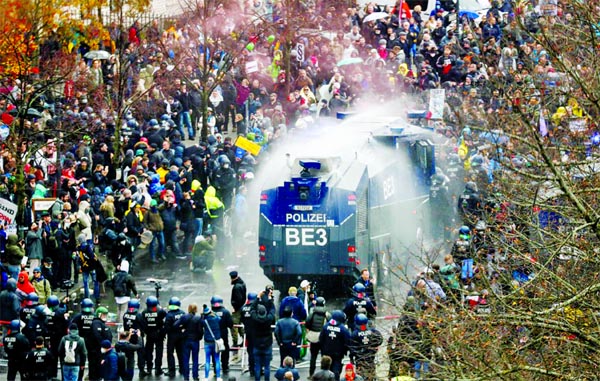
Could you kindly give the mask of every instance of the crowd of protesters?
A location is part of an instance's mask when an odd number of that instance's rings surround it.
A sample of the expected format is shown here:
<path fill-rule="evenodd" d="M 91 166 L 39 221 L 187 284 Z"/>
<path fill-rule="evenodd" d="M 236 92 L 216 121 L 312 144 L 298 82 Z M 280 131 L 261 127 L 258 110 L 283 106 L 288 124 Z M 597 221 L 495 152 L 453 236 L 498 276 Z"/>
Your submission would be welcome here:
<path fill-rule="evenodd" d="M 87 49 L 82 46 L 78 66 L 63 95 L 43 97 L 41 116 L 25 122 L 41 132 L 43 147 L 31 155 L 26 166 L 25 207 L 18 221 L 27 232 L 21 237 L 0 227 L 3 274 L 2 287 L 17 292 L 19 307 L 51 302 L 56 308 L 55 291 L 69 281 L 83 282 L 85 298 L 100 299 L 100 283 L 107 279 L 97 255 L 105 252 L 116 269 L 136 261 L 132 253 L 143 243 L 149 245 L 149 260 L 155 264 L 177 257 L 190 260 L 192 268 L 211 268 L 204 258 L 194 259 L 194 243 L 204 241 L 199 257 L 213 255 L 223 229 L 222 219 L 227 209 L 235 210 L 237 225 L 243 225 L 246 183 L 253 178 L 257 158 L 233 145 L 233 134 L 244 136 L 266 147 L 288 130 L 301 126 L 305 116 L 327 116 L 359 104 L 359 100 L 388 100 L 405 92 L 420 96 L 430 89 L 445 88 L 447 98 L 466 110 L 479 110 L 482 114 L 509 113 L 519 107 L 533 115 L 538 108 L 536 86 L 558 86 L 551 57 L 530 35 L 540 30 L 536 11 L 515 14 L 510 1 L 492 1 L 492 8 L 477 22 L 468 16 L 459 19 L 451 2 L 442 2 L 431 15 L 423 15 L 420 9 L 381 8 L 375 4 L 341 10 L 323 2 L 303 2 L 306 26 L 316 31 L 335 28 L 332 39 L 318 32 L 298 39 L 305 47 L 304 60 L 292 59 L 291 72 L 286 74 L 275 42 L 260 35 L 250 37 L 253 44 L 210 95 L 206 111 L 210 132 L 206 141 L 198 141 L 202 107 L 200 88 L 213 85 L 216 77 L 202 78 L 191 62 L 177 59 L 197 36 L 192 25 L 180 24 L 163 31 L 156 22 L 144 28 L 137 22 L 126 30 L 113 23 L 109 28 L 111 40 L 103 46 L 113 54 L 107 60 L 83 59 Z M 456 146 L 432 186 L 442 205 L 454 194 L 465 225 L 459 229 L 460 236 L 442 268 L 430 267 L 419 276 L 407 305 L 410 310 L 427 310 L 448 299 L 447 294 L 455 293 L 465 301 L 463 289 L 478 291 L 478 296 L 468 299 L 471 306 L 485 306 L 488 293 L 501 294 L 506 285 L 498 284 L 499 269 L 488 266 L 496 253 L 485 241 L 486 225 L 477 222 L 484 214 L 486 194 L 500 165 L 499 151 L 475 147 L 476 138 L 469 128 L 444 126 L 443 131 Z M 125 115 L 120 128 L 124 152 L 113 152 L 117 119 L 92 100 L 97 91 L 112 92 L 120 68 L 119 56 L 133 64 L 126 84 L 129 97 L 144 94 L 141 102 Z M 571 118 L 583 118 L 585 113 L 574 99 L 548 111 L 547 134 Z M 0 189 L 1 197 L 14 201 L 10 185 L 15 171 L 14 153 L 4 151 Z M 51 131 L 58 125 L 92 129 L 96 132 L 73 140 L 56 140 Z M 266 52 L 273 61 L 255 73 L 246 73 L 244 64 L 254 59 L 251 51 Z M 422 323 L 411 320 L 400 324 L 396 334 L 427 335 Z M 280 3 L 268 10 L 259 0 L 256 4 L 274 23 L 287 17 Z M 428 370 L 423 358 L 401 358 L 396 369 L 409 365 L 417 370 L 417 376 Z M 5 109 L 22 99 L 17 86 L 7 89 L 12 96 L 1 98 Z M 33 214 L 33 200 L 56 197 L 49 209 Z M 514 268 L 514 288 L 531 278 L 528 269 Z M 559 8 L 556 23 L 572 22 L 568 9 Z M 365 16 L 384 10 L 389 16 L 363 23 Z M 467 170 L 471 180 L 463 193 L 460 172 Z M 486 278 L 492 285 L 491 291 L 478 288 L 478 278 Z M 442 224 L 434 228 L 439 236 L 449 231 Z M 504 204 L 499 204 L 498 218 L 502 218 Z"/>

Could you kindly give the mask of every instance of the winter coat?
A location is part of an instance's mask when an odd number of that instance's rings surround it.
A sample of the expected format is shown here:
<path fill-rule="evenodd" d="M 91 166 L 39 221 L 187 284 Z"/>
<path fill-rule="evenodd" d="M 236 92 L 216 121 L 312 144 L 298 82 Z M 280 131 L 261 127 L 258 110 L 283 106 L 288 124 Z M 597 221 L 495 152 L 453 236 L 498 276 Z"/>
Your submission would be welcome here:
<path fill-rule="evenodd" d="M 307 316 L 306 310 L 302 301 L 302 300 L 295 296 L 286 296 L 281 302 L 279 310 L 279 318 L 283 318 L 283 312 L 286 307 L 290 307 L 292 309 L 293 313 L 292 317 L 299 321 L 304 321 Z"/>
<path fill-rule="evenodd" d="M 114 348 L 111 348 L 109 351 L 103 354 L 103 361 L 101 367 L 101 373 L 104 381 L 115 381 L 120 380 L 118 373 L 118 356 Z"/>
<path fill-rule="evenodd" d="M 302 340 L 302 330 L 298 321 L 291 317 L 287 317 L 281 319 L 277 321 L 275 328 L 275 336 L 279 345 L 290 344 L 294 343 L 297 344 L 301 344 Z"/>
<path fill-rule="evenodd" d="M 69 365 L 84 366 L 86 361 L 87 355 L 87 350 L 84 339 L 80 337 L 77 329 L 71 329 L 68 335 L 63 336 L 58 347 L 59 358 L 63 365 Z M 66 350 L 66 346 L 67 342 L 73 342 L 78 343 L 74 350 L 75 352 L 75 363 L 66 363 L 65 360 Z"/>
<path fill-rule="evenodd" d="M 7 283 L 7 288 L 0 293 L 0 321 L 11 321 L 19 318 L 20 302 L 18 297 L 15 291 L 16 289 L 15 281 L 10 279 Z"/>
<path fill-rule="evenodd" d="M 253 308 L 251 313 L 252 323 L 254 330 L 254 348 L 263 349 L 270 349 L 273 344 L 273 330 L 270 326 L 275 323 L 275 314 L 267 308 L 263 303 L 257 301 L 253 303 Z"/>
<path fill-rule="evenodd" d="M 160 232 L 164 230 L 164 224 L 161 216 L 156 207 L 151 207 L 151 209 L 145 213 L 144 217 L 144 221 L 146 228 L 152 232 Z"/>
<path fill-rule="evenodd" d="M 90 215 L 87 211 L 90 207 L 89 202 L 85 201 L 80 201 L 78 210 L 76 214 L 77 218 L 77 223 L 80 233 L 84 234 L 87 240 L 92 240 L 92 219 Z"/>
<path fill-rule="evenodd" d="M 243 280 L 239 277 L 232 281 L 232 289 L 231 302 L 234 312 L 239 311 L 245 303 L 246 299 L 246 286 Z"/>
<path fill-rule="evenodd" d="M 205 343 L 213 343 L 217 340 L 221 338 L 220 319 L 213 311 L 207 314 L 203 314 L 204 337 Z"/>
<path fill-rule="evenodd" d="M 10 234 L 7 238 L 7 243 L 5 252 L 8 264 L 13 266 L 20 265 L 23 257 L 25 256 L 25 251 L 19 244 L 19 237 L 15 234 Z"/>
<path fill-rule="evenodd" d="M 38 295 L 40 304 L 45 304 L 48 298 L 52 293 L 52 289 L 50 283 L 47 279 L 42 276 L 36 279 L 35 277 L 31 278 L 31 283 L 35 289 L 35 293 Z"/>
<path fill-rule="evenodd" d="M 44 256 L 43 254 L 42 235 L 42 229 L 35 230 L 29 230 L 26 236 L 26 248 L 29 259 L 37 259 L 41 260 Z"/>

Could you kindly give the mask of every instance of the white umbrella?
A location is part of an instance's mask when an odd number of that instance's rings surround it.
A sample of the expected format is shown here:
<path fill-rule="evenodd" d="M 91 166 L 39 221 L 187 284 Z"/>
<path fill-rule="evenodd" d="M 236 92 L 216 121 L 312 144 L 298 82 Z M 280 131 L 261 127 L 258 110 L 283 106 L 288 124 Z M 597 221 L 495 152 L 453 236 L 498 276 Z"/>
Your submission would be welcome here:
<path fill-rule="evenodd" d="M 363 22 L 375 21 L 376 20 L 387 18 L 389 15 L 385 12 L 375 12 L 366 16 L 363 20 Z"/>
<path fill-rule="evenodd" d="M 98 59 L 100 60 L 107 59 L 112 55 L 108 52 L 103 50 L 94 50 L 87 52 L 84 56 L 84 58 L 93 60 Z"/>

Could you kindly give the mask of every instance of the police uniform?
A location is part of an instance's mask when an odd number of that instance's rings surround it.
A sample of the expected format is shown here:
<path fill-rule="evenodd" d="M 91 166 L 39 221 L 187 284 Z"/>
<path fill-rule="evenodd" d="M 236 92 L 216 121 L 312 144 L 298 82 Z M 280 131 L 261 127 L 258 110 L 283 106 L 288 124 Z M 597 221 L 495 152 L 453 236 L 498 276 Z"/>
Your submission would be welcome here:
<path fill-rule="evenodd" d="M 376 369 L 375 358 L 379 347 L 383 341 L 383 335 L 375 328 L 358 327 L 351 333 L 350 356 L 351 360 L 357 367 L 360 374 L 367 380 L 376 380 Z"/>
<path fill-rule="evenodd" d="M 45 381 L 49 380 L 49 370 L 54 362 L 52 353 L 46 348 L 42 347 L 30 351 L 27 355 L 25 362 L 27 369 L 28 379 L 32 380 L 41 381 Z"/>
<path fill-rule="evenodd" d="M 58 370 L 57 366 L 58 356 L 58 347 L 63 336 L 67 334 L 67 319 L 65 318 L 66 310 L 63 306 L 57 306 L 55 309 L 50 311 L 47 317 L 47 323 L 48 333 L 46 343 L 49 343 L 49 349 L 52 353 L 54 362 L 49 373 L 51 378 L 56 378 Z"/>
<path fill-rule="evenodd" d="M 36 338 L 39 336 L 46 338 L 48 335 L 48 329 L 47 318 L 44 312 L 40 311 L 36 311 L 31 317 L 23 329 L 23 333 L 27 338 L 30 343 L 34 343 Z"/>
<path fill-rule="evenodd" d="M 3 341 L 5 351 L 8 357 L 8 366 L 7 381 L 14 381 L 18 371 L 21 375 L 21 379 L 24 379 L 25 363 L 25 359 L 31 347 L 27 337 L 18 331 L 15 331 L 6 336 Z"/>
<path fill-rule="evenodd" d="M 334 372 L 336 381 L 340 378 L 340 374 L 342 370 L 342 360 L 347 352 L 350 342 L 350 333 L 343 322 L 345 320 L 344 313 L 338 310 L 332 313 L 332 319 L 328 322 L 325 325 L 319 336 L 319 341 L 322 346 L 322 355 L 330 356 L 332 359 L 331 371 Z"/>
<path fill-rule="evenodd" d="M 141 315 L 143 331 L 146 337 L 145 350 L 145 355 L 147 372 L 151 373 L 153 366 L 153 354 L 156 350 L 156 374 L 158 375 L 162 374 L 162 362 L 164 342 L 165 335 L 164 328 L 164 323 L 166 315 L 165 311 L 157 307 L 155 312 L 145 308 Z"/>
<path fill-rule="evenodd" d="M 140 312 L 136 311 L 128 311 L 123 314 L 122 320 L 123 322 L 123 329 L 126 331 L 132 330 L 137 331 L 137 343 L 134 344 L 140 344 L 140 349 L 137 350 L 137 363 L 138 369 L 141 375 L 145 376 L 145 364 L 144 339 L 142 327 L 142 317 Z"/>
<path fill-rule="evenodd" d="M 86 340 L 86 344 L 88 351 L 89 377 L 89 381 L 99 380 L 101 377 L 101 343 L 105 340 L 112 341 L 112 333 L 110 329 L 101 318 L 95 317 L 92 321 L 92 339 L 89 341 Z"/>
<path fill-rule="evenodd" d="M 249 300 L 247 303 L 242 306 L 240 310 L 241 314 L 241 322 L 243 325 L 246 336 L 246 342 L 248 357 L 248 364 L 251 377 L 254 377 L 254 358 L 253 354 L 254 346 L 254 329 L 252 326 L 252 301 Z"/>
<path fill-rule="evenodd" d="M 169 373 L 169 377 L 175 377 L 175 361 L 174 354 L 176 353 L 180 370 L 183 364 L 183 351 L 184 337 L 182 327 L 174 325 L 185 313 L 180 309 L 175 310 L 169 310 L 166 315 L 165 322 L 165 330 L 167 334 L 167 361 Z"/>
<path fill-rule="evenodd" d="M 233 321 L 231 312 L 227 309 L 221 305 L 217 306 L 213 305 L 211 308 L 213 312 L 220 318 L 219 323 L 221 337 L 224 341 L 225 346 L 225 350 L 221 354 L 220 358 L 221 362 L 221 370 L 228 373 L 229 369 L 230 346 L 229 343 L 229 329 L 233 329 Z"/>
<path fill-rule="evenodd" d="M 347 320 L 348 324 L 348 328 L 352 330 L 354 329 L 354 320 L 355 316 L 359 313 L 364 313 L 370 318 L 376 316 L 376 311 L 372 303 L 368 299 L 352 296 L 346 303 L 343 311 L 346 315 Z"/>
<path fill-rule="evenodd" d="M 21 308 L 20 315 L 20 320 L 24 322 L 27 325 L 31 317 L 35 313 L 35 309 L 38 305 L 39 304 L 34 304 L 36 305 L 26 306 Z"/>

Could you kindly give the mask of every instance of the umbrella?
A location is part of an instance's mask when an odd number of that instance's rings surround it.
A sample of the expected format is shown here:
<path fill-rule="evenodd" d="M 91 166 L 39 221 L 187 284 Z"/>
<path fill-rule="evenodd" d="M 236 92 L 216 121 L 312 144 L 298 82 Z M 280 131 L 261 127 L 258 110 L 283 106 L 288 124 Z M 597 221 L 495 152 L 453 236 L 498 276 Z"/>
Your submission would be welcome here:
<path fill-rule="evenodd" d="M 502 145 L 506 144 L 509 140 L 509 137 L 505 135 L 500 132 L 494 131 L 490 131 L 492 132 L 482 132 L 479 136 L 481 139 L 486 140 L 491 143 L 493 144 Z"/>
<path fill-rule="evenodd" d="M 339 67 L 347 65 L 355 64 L 359 64 L 363 63 L 363 59 L 359 57 L 351 57 L 349 58 L 343 59 L 337 63 L 338 68 Z"/>
<path fill-rule="evenodd" d="M 375 21 L 376 20 L 387 18 L 389 15 L 385 12 L 374 12 L 364 17 L 363 22 Z"/>
<path fill-rule="evenodd" d="M 96 60 L 96 59 L 100 60 L 107 59 L 112 55 L 108 52 L 103 50 L 94 50 L 87 52 L 84 56 L 84 58 L 92 60 Z"/>
<path fill-rule="evenodd" d="M 28 108 L 27 111 L 26 117 L 40 118 L 42 115 L 37 109 L 33 108 Z M 18 114 L 22 114 L 22 111 L 17 108 L 14 108 L 8 112 L 10 115 L 17 116 Z"/>
<path fill-rule="evenodd" d="M 459 18 L 462 19 L 465 17 L 467 17 L 470 19 L 474 20 L 480 17 L 479 16 L 477 13 L 469 11 L 460 11 L 459 14 Z"/>

